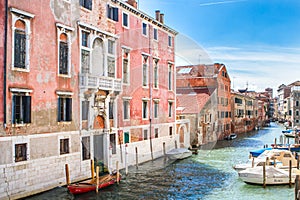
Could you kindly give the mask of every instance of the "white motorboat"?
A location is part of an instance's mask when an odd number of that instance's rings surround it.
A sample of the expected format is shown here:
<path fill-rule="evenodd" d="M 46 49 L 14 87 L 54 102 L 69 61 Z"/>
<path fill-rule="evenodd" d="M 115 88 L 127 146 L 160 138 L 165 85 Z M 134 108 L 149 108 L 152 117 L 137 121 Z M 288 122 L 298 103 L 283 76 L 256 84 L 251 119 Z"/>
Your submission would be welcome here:
<path fill-rule="evenodd" d="M 277 168 L 273 166 L 266 166 L 265 169 L 265 184 L 268 185 L 282 185 L 287 184 L 296 182 L 295 181 L 296 175 L 300 174 L 299 173 L 299 169 L 292 168 L 291 177 L 289 177 L 289 171 L 287 170 Z M 262 185 L 264 184 L 263 171 L 263 166 L 259 166 L 252 168 L 248 168 L 239 172 L 239 178 L 245 182 L 245 183 Z"/>
<path fill-rule="evenodd" d="M 175 160 L 179 159 L 183 159 L 191 156 L 192 155 L 192 151 L 189 150 L 185 148 L 176 148 L 171 150 L 167 152 L 166 151 L 166 155 L 170 158 L 169 159 Z"/>
<path fill-rule="evenodd" d="M 287 150 L 273 149 L 269 150 L 266 150 L 256 158 L 249 159 L 247 163 L 238 164 L 233 167 L 238 172 L 245 169 L 258 166 L 263 166 L 264 163 L 268 161 L 267 165 L 275 166 L 278 168 L 284 169 L 288 169 L 289 167 L 289 161 L 292 160 L 292 167 L 297 167 L 297 160 L 294 156 L 292 152 Z"/>

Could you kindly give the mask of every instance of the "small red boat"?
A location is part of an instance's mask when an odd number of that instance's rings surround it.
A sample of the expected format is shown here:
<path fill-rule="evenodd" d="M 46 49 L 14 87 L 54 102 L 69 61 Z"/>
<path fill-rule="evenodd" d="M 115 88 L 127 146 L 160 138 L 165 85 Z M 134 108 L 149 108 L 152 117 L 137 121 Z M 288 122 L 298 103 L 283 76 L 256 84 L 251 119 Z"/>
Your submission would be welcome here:
<path fill-rule="evenodd" d="M 85 181 L 68 185 L 67 187 L 70 193 L 75 194 L 80 194 L 92 191 L 96 191 L 96 178 L 94 179 Z M 101 189 L 107 187 L 116 183 L 120 181 L 121 177 L 120 174 L 118 178 L 120 180 L 117 180 L 117 174 L 108 174 L 100 177 L 99 178 L 99 182 L 98 189 Z"/>

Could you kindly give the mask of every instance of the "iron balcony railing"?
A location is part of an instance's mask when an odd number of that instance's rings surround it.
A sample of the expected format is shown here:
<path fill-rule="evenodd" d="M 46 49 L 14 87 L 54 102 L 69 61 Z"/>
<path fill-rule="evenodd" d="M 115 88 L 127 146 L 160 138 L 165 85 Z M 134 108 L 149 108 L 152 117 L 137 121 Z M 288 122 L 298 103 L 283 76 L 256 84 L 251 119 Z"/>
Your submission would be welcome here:
<path fill-rule="evenodd" d="M 99 89 L 104 90 L 108 90 L 121 91 L 121 79 L 117 79 L 110 77 L 98 76 L 94 76 L 90 74 L 81 74 L 80 73 L 79 78 L 80 87 L 86 88 Z"/>

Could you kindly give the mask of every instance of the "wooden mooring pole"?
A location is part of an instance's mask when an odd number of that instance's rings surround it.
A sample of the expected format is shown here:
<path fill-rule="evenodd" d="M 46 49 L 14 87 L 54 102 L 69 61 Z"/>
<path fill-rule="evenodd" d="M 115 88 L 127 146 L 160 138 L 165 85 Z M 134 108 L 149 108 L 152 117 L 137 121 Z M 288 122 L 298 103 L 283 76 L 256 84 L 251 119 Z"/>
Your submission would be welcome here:
<path fill-rule="evenodd" d="M 289 186 L 291 189 L 292 185 L 292 160 L 289 160 Z"/>
<path fill-rule="evenodd" d="M 98 193 L 99 181 L 99 166 L 97 166 L 96 169 L 96 193 Z"/>
<path fill-rule="evenodd" d="M 266 188 L 266 164 L 264 161 L 263 168 L 263 188 Z"/>
<path fill-rule="evenodd" d="M 139 148 L 135 147 L 136 157 L 136 168 L 138 168 L 138 149 Z"/>
<path fill-rule="evenodd" d="M 93 182 L 94 180 L 95 176 L 94 172 L 95 174 L 94 169 L 94 161 L 95 160 L 91 159 L 91 176 Z"/>
<path fill-rule="evenodd" d="M 295 184 L 295 200 L 300 200 L 300 175 L 296 175 Z"/>
<path fill-rule="evenodd" d="M 70 177 L 68 164 L 65 164 L 65 168 L 66 178 L 66 184 L 69 185 L 70 183 Z"/>

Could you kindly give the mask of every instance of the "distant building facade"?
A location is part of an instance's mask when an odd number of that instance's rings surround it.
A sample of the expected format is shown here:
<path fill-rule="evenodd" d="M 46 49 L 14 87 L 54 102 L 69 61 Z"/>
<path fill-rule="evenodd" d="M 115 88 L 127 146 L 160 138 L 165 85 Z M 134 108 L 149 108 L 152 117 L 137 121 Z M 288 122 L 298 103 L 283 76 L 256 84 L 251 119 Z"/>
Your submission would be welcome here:
<path fill-rule="evenodd" d="M 257 109 L 258 107 L 262 109 L 261 105 L 257 104 L 257 102 L 255 98 L 248 95 L 247 96 L 247 91 L 246 91 L 242 93 L 238 92 L 232 92 L 232 110 L 233 116 L 232 114 L 233 128 L 233 132 L 238 134 L 239 133 L 243 133 L 248 132 L 254 130 L 257 125 L 257 119 L 258 113 Z"/>
<path fill-rule="evenodd" d="M 223 138 L 231 133 L 231 108 L 230 79 L 224 64 L 219 64 L 218 63 L 211 65 L 204 65 L 182 66 L 177 66 L 177 89 L 178 99 L 177 106 L 184 110 L 181 115 L 184 115 L 195 118 L 191 120 L 191 141 L 193 145 L 200 145 L 215 141 Z M 194 104 L 192 105 L 185 100 L 183 100 L 189 97 L 190 98 L 195 98 Z M 189 106 L 195 108 L 187 112 L 184 109 Z"/>

